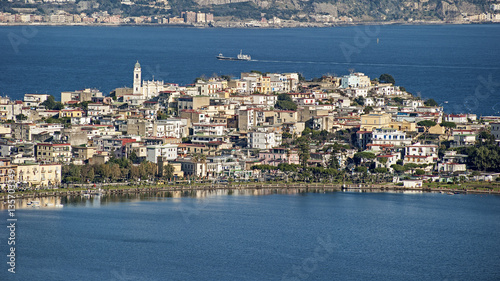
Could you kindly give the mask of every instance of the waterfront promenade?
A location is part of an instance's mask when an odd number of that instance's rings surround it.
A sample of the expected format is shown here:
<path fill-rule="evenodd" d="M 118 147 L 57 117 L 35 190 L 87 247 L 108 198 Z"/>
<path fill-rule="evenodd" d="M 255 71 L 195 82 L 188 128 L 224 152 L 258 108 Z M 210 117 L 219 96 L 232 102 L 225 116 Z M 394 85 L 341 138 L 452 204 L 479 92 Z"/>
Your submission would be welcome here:
<path fill-rule="evenodd" d="M 465 185 L 462 189 L 442 188 L 444 187 L 435 188 L 425 187 L 410 188 L 389 184 L 344 184 L 300 183 L 257 183 L 245 184 L 234 183 L 230 184 L 203 184 L 181 185 L 164 185 L 160 186 L 154 185 L 144 185 L 140 186 L 117 184 L 109 184 L 100 188 L 92 188 L 94 184 L 80 185 L 75 185 L 75 188 L 62 189 L 45 191 L 45 190 L 25 192 L 18 192 L 14 194 L 16 199 L 23 199 L 47 197 L 76 196 L 97 195 L 155 193 L 159 192 L 188 191 L 204 190 L 208 191 L 223 190 L 259 190 L 263 189 L 274 190 L 279 190 L 294 189 L 298 193 L 305 193 L 312 192 L 316 193 L 331 192 L 409 192 L 434 192 L 460 194 L 500 194 L 500 190 L 490 189 L 468 189 Z M 3 194 L 0 198 L 3 202 L 7 200 L 7 194 Z"/>

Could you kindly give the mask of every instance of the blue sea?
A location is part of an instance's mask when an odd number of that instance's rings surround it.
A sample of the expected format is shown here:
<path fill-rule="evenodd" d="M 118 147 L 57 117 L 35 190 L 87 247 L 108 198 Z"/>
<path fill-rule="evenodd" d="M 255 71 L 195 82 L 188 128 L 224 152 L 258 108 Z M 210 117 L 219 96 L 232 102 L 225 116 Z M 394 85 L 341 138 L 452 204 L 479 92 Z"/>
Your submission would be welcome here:
<path fill-rule="evenodd" d="M 362 26 L 323 28 L 260 29 L 213 29 L 150 27 L 56 27 L 44 26 L 22 27 L 0 27 L 0 93 L 20 100 L 25 93 L 47 93 L 59 98 L 60 92 L 88 88 L 97 88 L 107 94 L 115 88 L 132 85 L 133 66 L 137 60 L 141 63 L 144 79 L 156 79 L 171 83 L 191 84 L 196 77 L 227 74 L 238 77 L 241 72 L 256 70 L 264 72 L 301 72 L 307 79 L 327 74 L 346 75 L 351 70 L 363 72 L 371 77 L 378 77 L 385 72 L 393 75 L 397 85 L 403 86 L 410 92 L 425 98 L 433 98 L 445 107 L 446 111 L 452 113 L 469 112 L 481 115 L 500 114 L 500 24 L 487 25 L 379 26 Z M 217 61 L 215 56 L 221 53 L 227 56 L 234 56 L 241 51 L 252 56 L 252 62 Z"/>
<path fill-rule="evenodd" d="M 0 249 L 1 255 L 0 280 L 446 280 L 500 280 L 500 244 L 498 236 L 500 232 L 500 196 L 484 195 L 451 195 L 432 193 L 294 193 L 294 191 L 249 190 L 231 193 L 199 191 L 186 197 L 167 195 L 141 195 L 62 199 L 63 208 L 28 208 L 16 210 L 16 274 L 7 272 L 7 232 L 4 225 L 1 230 Z M 0 211 L 3 226 L 7 218 L 7 211 Z"/>
<path fill-rule="evenodd" d="M 16 274 L 7 273 L 7 211 L 0 211 L 0 256 L 4 257 L 0 271 L 0 280 L 378 280 L 500 280 L 500 200 L 500 196 L 384 193 L 321 193 L 289 194 L 259 193 L 229 194 L 218 192 L 178 198 L 153 196 L 79 199 L 63 199 L 64 208 L 21 209 L 16 211 Z M 137 60 L 141 63 L 144 79 L 157 79 L 172 83 L 189 84 L 197 77 L 223 74 L 237 76 L 243 71 L 300 72 L 308 79 L 326 74 L 344 75 L 353 69 L 373 77 L 386 73 L 393 74 L 397 84 L 424 98 L 433 98 L 449 112 L 470 112 L 485 116 L 500 112 L 500 25 L 472 25 L 400 26 L 395 25 L 299 29 L 212 29 L 145 27 L 0 27 L 0 93 L 20 100 L 25 93 L 49 93 L 59 98 L 60 91 L 96 88 L 108 93 L 116 87 L 131 86 L 133 66 Z M 215 55 L 234 56 L 241 51 L 252 56 L 253 62 L 217 61 Z"/>

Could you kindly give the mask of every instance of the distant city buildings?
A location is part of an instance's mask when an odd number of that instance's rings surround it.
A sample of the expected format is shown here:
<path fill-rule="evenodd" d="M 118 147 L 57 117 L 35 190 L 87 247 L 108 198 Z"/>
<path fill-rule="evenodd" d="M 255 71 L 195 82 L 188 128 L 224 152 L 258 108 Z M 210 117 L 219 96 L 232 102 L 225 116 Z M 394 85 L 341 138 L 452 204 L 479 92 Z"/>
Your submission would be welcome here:
<path fill-rule="evenodd" d="M 108 24 L 112 25 L 127 24 L 191 24 L 202 25 L 209 24 L 214 22 L 214 15 L 210 13 L 194 12 L 187 11 L 181 13 L 180 17 L 170 16 L 150 16 L 128 17 L 123 17 L 120 15 L 110 15 L 107 11 L 97 12 L 90 14 L 81 13 L 79 14 L 70 14 L 64 11 L 60 11 L 56 13 L 44 15 L 40 15 L 24 13 L 15 14 L 9 13 L 4 13 L 0 12 L 0 23 L 16 23 L 23 24 L 36 23 L 59 24 Z M 133 3 L 129 1 L 122 1 L 122 4 L 127 5 L 133 5 Z M 59 1 L 52 1 L 55 2 L 60 2 L 65 0 L 61 0 Z M 32 10 L 28 10 L 25 12 L 29 12 Z"/>

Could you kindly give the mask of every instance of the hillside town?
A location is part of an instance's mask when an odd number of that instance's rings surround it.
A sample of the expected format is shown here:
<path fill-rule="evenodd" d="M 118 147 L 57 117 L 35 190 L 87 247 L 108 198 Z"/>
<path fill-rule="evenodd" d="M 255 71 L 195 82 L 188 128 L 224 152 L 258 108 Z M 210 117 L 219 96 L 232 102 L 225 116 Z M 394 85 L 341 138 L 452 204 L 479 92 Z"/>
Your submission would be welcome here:
<path fill-rule="evenodd" d="M 184 86 L 155 80 L 143 80 L 141 66 L 138 61 L 131 69 L 131 87 L 114 89 L 108 96 L 95 88 L 62 92 L 59 101 L 49 94 L 25 94 L 23 101 L 2 97 L 0 101 L 0 164 L 0 185 L 4 191 L 10 176 L 15 178 L 18 190 L 62 187 L 69 183 L 150 182 L 167 182 L 200 180 L 212 182 L 286 181 L 353 183 L 389 182 L 409 188 L 421 187 L 424 182 L 496 181 L 499 173 L 500 116 L 479 117 L 474 114 L 445 114 L 441 105 L 431 99 L 423 100 L 407 92 L 404 87 L 395 86 L 394 78 L 387 73 L 373 79 L 357 71 L 340 77 L 325 76 L 307 81 L 298 73 L 264 73 L 257 71 L 242 73 L 239 78 L 226 76 L 196 79 L 193 84 Z"/>

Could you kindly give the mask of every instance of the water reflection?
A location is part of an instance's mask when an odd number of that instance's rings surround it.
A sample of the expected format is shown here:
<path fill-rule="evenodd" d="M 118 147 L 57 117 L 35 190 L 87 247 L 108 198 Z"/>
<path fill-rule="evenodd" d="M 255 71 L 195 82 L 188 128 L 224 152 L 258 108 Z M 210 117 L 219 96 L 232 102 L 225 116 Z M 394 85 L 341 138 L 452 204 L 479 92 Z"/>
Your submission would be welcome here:
<path fill-rule="evenodd" d="M 183 197 L 202 198 L 206 198 L 220 196 L 262 196 L 278 194 L 287 195 L 306 195 L 309 193 L 325 193 L 336 192 L 331 190 L 307 188 L 262 188 L 258 189 L 223 189 L 201 190 L 156 191 L 152 192 L 111 194 L 81 195 L 72 195 L 45 197 L 39 197 L 19 199 L 15 200 L 15 209 L 38 208 L 45 209 L 73 207 L 81 207 L 96 208 L 110 204 L 125 202 L 156 201 L 171 199 L 178 199 Z M 379 192 L 402 193 L 422 193 L 422 191 L 389 191 L 385 190 Z M 6 200 L 0 204 L 0 210 L 7 210 L 9 205 Z M 360 192 L 360 190 L 346 190 L 344 192 Z M 378 192 L 373 189 L 371 192 Z"/>

